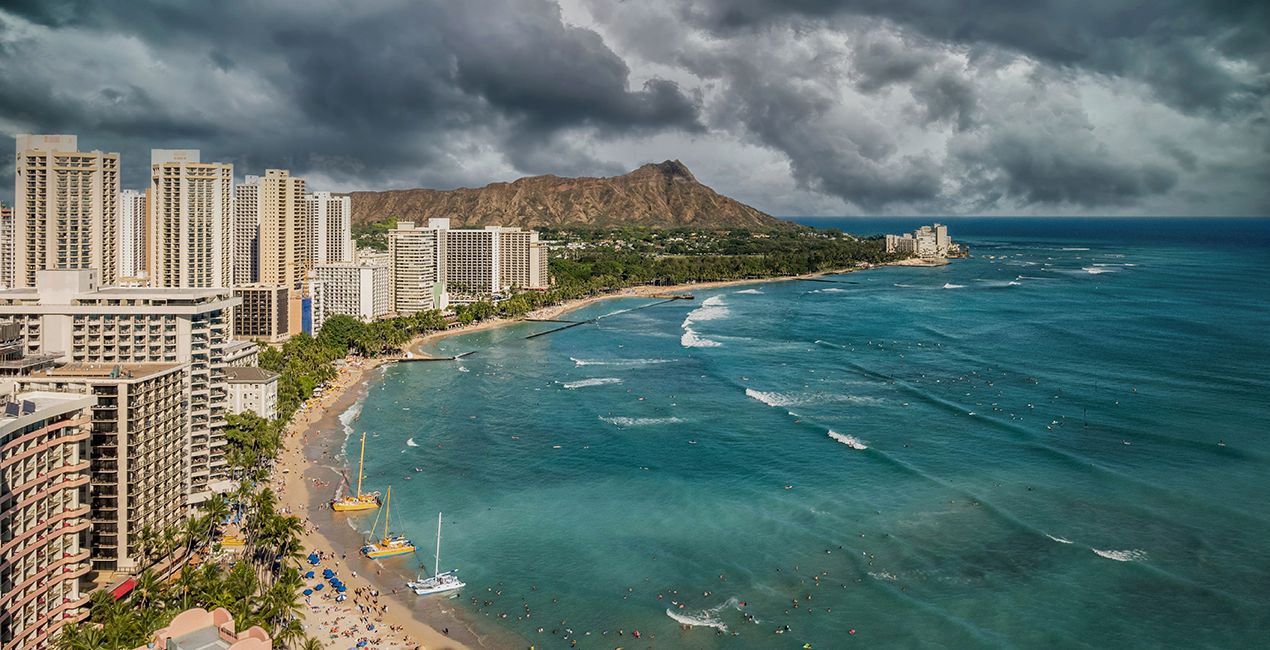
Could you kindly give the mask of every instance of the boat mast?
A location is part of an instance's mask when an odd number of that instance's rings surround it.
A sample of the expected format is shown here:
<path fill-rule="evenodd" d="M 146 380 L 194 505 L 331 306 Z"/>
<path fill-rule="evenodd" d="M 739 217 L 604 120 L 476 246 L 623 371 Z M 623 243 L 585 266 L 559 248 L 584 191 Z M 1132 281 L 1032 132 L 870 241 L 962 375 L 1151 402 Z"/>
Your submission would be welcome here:
<path fill-rule="evenodd" d="M 386 545 L 390 538 L 390 510 L 391 486 L 388 486 L 386 493 L 385 504 L 385 524 L 382 541 Z"/>
<path fill-rule="evenodd" d="M 361 450 L 359 456 L 359 473 L 357 487 L 357 498 L 360 499 L 362 486 L 363 476 L 364 451 L 365 447 L 366 432 L 364 431 L 361 437 Z"/>
<path fill-rule="evenodd" d="M 440 574 L 439 567 L 439 551 L 441 539 L 441 512 L 439 512 L 438 517 L 437 534 L 436 547 L 434 561 L 434 575 Z"/>

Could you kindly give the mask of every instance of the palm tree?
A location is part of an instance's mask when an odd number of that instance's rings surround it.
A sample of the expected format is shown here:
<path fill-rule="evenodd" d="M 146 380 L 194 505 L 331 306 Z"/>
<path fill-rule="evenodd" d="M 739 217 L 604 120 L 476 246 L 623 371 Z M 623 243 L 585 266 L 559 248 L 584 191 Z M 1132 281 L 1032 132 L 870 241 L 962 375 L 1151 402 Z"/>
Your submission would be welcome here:
<path fill-rule="evenodd" d="M 202 504 L 202 508 L 208 520 L 207 531 L 207 545 L 210 546 L 212 541 L 212 537 L 222 521 L 230 514 L 229 506 L 225 497 L 221 494 L 216 494 Z"/>
<path fill-rule="evenodd" d="M 150 568 L 146 568 L 137 576 L 136 585 L 134 592 L 134 597 L 142 608 L 147 608 L 155 597 L 161 593 L 162 584 L 159 578 Z"/>
<path fill-rule="evenodd" d="M 160 543 L 160 537 L 159 532 L 149 525 L 144 525 L 139 534 L 138 543 L 143 561 L 148 565 L 151 564 Z"/>
<path fill-rule="evenodd" d="M 287 645 L 305 638 L 305 632 L 303 627 L 298 618 L 290 618 L 284 625 L 279 628 L 273 636 L 273 640 L 280 645 Z"/>
<path fill-rule="evenodd" d="M 313 637 L 307 637 L 301 647 L 301 650 L 324 650 L 321 641 Z"/>

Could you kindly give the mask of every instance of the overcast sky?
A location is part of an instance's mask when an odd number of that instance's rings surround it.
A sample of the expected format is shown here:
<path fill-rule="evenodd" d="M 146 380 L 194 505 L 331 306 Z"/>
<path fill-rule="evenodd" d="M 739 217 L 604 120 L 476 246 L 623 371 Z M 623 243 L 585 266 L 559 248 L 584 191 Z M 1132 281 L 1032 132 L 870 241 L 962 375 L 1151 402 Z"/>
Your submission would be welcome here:
<path fill-rule="evenodd" d="M 306 177 L 316 190 L 476 186 L 532 174 L 613 175 L 652 161 L 679 158 L 706 184 L 773 214 L 1116 214 L 1270 215 L 1270 4 L 1262 1 L 1140 0 L 558 0 L 195 2 L 7 0 L 0 9 L 0 132 L 78 133 L 81 147 L 122 153 L 125 187 L 144 187 L 150 148 L 199 148 L 204 160 L 233 161 L 238 176 L 280 166 Z M 12 156 L 2 157 L 0 199 L 12 200 Z"/>

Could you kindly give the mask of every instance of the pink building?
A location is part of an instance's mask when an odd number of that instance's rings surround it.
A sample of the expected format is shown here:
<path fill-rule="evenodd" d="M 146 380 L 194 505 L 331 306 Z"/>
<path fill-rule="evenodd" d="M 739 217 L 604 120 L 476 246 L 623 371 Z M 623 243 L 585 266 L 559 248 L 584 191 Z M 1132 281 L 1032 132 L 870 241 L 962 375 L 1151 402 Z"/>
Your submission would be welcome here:
<path fill-rule="evenodd" d="M 222 607 L 209 612 L 201 608 L 192 608 L 177 615 L 168 627 L 156 631 L 152 642 L 140 647 L 135 650 L 271 650 L 271 640 L 269 634 L 257 625 L 240 634 L 236 633 L 232 615 Z"/>

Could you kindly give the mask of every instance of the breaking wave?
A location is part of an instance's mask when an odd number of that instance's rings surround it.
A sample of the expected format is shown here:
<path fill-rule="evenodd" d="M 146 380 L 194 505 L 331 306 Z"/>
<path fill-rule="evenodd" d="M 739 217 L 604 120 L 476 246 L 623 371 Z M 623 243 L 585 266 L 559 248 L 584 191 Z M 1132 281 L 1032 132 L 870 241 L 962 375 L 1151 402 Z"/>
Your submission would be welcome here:
<path fill-rule="evenodd" d="M 701 610 L 695 613 L 688 613 L 667 608 L 666 615 L 682 625 L 698 627 L 708 627 L 716 629 L 722 632 L 727 632 L 728 628 L 718 617 L 719 613 L 726 608 L 732 607 L 740 610 L 738 598 L 732 597 L 725 602 L 713 607 Z"/>
<path fill-rule="evenodd" d="M 965 285 L 961 285 L 950 283 L 945 283 L 943 286 L 944 289 L 954 289 L 965 288 Z"/>
<path fill-rule="evenodd" d="M 674 359 L 640 358 L 641 359 L 582 359 L 570 357 L 570 360 L 574 362 L 577 367 L 594 365 L 598 366 L 631 367 L 669 363 L 673 362 Z"/>
<path fill-rule="evenodd" d="M 745 289 L 735 292 L 738 294 L 756 295 L 760 295 L 764 293 L 763 291 L 756 289 Z"/>
<path fill-rule="evenodd" d="M 1073 542 L 1064 538 L 1046 534 L 1047 537 L 1053 541 L 1063 544 L 1072 544 Z"/>
<path fill-rule="evenodd" d="M 1084 267 L 1081 269 L 1090 274 L 1095 274 L 1112 273 L 1117 272 L 1117 269 L 1104 267 L 1094 266 Z"/>
<path fill-rule="evenodd" d="M 1090 549 L 1096 554 L 1102 557 L 1113 560 L 1123 562 L 1145 560 L 1147 556 L 1146 552 L 1139 549 L 1117 550 L 1110 550 Z"/>
<path fill-rule="evenodd" d="M 838 433 L 831 430 L 827 432 L 829 437 L 850 447 L 857 450 L 865 450 L 869 448 L 864 442 L 852 436 Z"/>
<path fill-rule="evenodd" d="M 406 444 L 407 446 L 412 447 L 418 447 L 419 445 L 415 442 L 413 438 L 412 437 L 407 439 Z"/>
<path fill-rule="evenodd" d="M 872 404 L 880 402 L 878 398 L 845 395 L 838 395 L 822 393 L 804 394 L 795 394 L 759 391 L 751 388 L 745 388 L 745 394 L 749 397 L 771 407 L 784 407 L 799 406 L 830 402 L 851 402 L 865 404 Z"/>
<path fill-rule="evenodd" d="M 562 387 L 569 390 L 580 388 L 594 386 L 614 384 L 622 383 L 621 378 L 606 377 L 601 378 L 594 378 L 562 383 Z"/>
<path fill-rule="evenodd" d="M 683 330 L 681 341 L 682 347 L 720 347 L 721 343 L 699 336 L 692 325 L 701 322 L 722 319 L 729 315 L 730 311 L 724 303 L 721 296 L 713 296 L 702 302 L 701 306 L 688 313 L 681 326 Z"/>
<path fill-rule="evenodd" d="M 600 420 L 619 427 L 629 427 L 648 426 L 680 423 L 684 421 L 676 417 L 612 417 L 600 416 Z"/>

